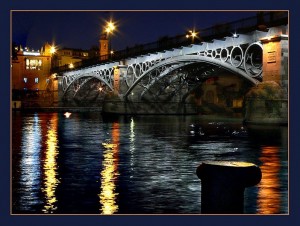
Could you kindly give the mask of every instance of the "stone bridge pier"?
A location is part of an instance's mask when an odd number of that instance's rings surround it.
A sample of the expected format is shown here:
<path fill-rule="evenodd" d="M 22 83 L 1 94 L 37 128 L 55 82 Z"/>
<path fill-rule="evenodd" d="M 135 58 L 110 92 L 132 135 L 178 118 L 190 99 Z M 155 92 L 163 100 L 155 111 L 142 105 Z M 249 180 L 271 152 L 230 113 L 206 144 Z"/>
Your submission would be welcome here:
<path fill-rule="evenodd" d="M 289 74 L 288 65 L 288 37 L 284 35 L 278 36 L 270 36 L 261 40 L 263 47 L 263 63 L 262 82 L 252 88 L 246 95 L 245 108 L 245 122 L 255 124 L 280 124 L 284 125 L 288 123 L 288 78 Z"/>

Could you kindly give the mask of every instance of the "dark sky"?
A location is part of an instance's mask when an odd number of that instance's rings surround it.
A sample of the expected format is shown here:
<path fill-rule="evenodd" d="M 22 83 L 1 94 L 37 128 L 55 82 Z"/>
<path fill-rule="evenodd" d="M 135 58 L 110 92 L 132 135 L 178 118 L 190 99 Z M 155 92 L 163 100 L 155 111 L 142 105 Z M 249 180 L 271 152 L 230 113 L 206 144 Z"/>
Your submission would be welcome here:
<path fill-rule="evenodd" d="M 205 11 L 143 11 L 114 11 L 112 12 L 98 11 L 12 11 L 12 41 L 34 49 L 40 49 L 45 42 L 54 43 L 56 46 L 61 47 L 88 49 L 94 45 L 98 46 L 98 42 L 101 31 L 104 26 L 106 21 L 111 19 L 116 22 L 118 29 L 114 34 L 112 38 L 112 49 L 119 50 L 139 44 L 143 44 L 156 41 L 159 37 L 167 36 L 171 37 L 176 35 L 183 34 L 194 28 L 198 30 L 206 28 L 217 24 L 229 22 L 243 18 L 256 15 L 255 11 L 237 11 L 221 12 L 213 11 L 209 12 Z"/>

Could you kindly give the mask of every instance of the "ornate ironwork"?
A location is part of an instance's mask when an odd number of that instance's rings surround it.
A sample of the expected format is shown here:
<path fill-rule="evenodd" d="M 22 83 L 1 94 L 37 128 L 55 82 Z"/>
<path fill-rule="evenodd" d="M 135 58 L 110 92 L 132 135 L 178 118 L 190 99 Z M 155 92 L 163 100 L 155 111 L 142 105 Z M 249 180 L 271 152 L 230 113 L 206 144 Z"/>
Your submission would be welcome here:
<path fill-rule="evenodd" d="M 279 34 L 281 29 L 275 28 L 269 28 L 269 32 L 259 31 L 255 31 L 248 34 L 241 34 L 201 43 L 156 53 L 149 54 L 123 60 L 122 65 L 127 67 L 122 73 L 121 79 L 122 85 L 126 84 L 127 89 L 122 88 L 119 93 L 121 98 L 125 98 L 130 99 L 134 98 L 132 94 L 135 89 L 135 98 L 140 99 L 146 99 L 150 96 L 166 100 L 176 96 L 184 89 L 188 92 L 196 87 L 203 80 L 214 74 L 219 70 L 227 70 L 246 79 L 255 84 L 259 83 L 262 78 L 262 63 L 263 49 L 260 40 L 266 37 L 271 31 Z M 113 91 L 113 84 L 114 68 L 119 66 L 120 62 L 114 62 L 107 64 L 99 65 L 74 71 L 64 73 L 62 86 L 64 93 L 74 84 L 79 83 L 78 88 L 82 87 L 86 81 L 80 78 L 93 77 L 101 81 L 109 90 Z"/>

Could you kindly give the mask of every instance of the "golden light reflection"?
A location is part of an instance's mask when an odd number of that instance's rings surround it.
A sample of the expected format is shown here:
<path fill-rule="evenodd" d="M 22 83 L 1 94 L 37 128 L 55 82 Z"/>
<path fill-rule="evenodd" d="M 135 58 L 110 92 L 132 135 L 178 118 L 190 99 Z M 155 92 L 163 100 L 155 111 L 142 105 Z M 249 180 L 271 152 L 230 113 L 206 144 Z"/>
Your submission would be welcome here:
<path fill-rule="evenodd" d="M 258 214 L 278 214 L 280 211 L 280 195 L 279 191 L 280 187 L 279 175 L 280 165 L 280 161 L 278 153 L 280 148 L 276 147 L 268 146 L 270 147 L 262 147 L 262 155 L 260 159 L 262 163 L 261 167 L 262 177 L 261 181 L 259 185 L 258 198 Z"/>
<path fill-rule="evenodd" d="M 103 169 L 101 173 L 101 190 L 99 195 L 101 208 L 100 209 L 101 214 L 113 214 L 118 210 L 118 206 L 116 201 L 118 194 L 116 191 L 116 182 L 118 174 L 118 158 L 119 146 L 120 138 L 119 123 L 114 123 L 112 127 L 112 143 L 102 143 L 105 149 L 103 153 Z"/>
<path fill-rule="evenodd" d="M 59 181 L 57 177 L 57 168 L 58 168 L 56 159 L 58 154 L 58 138 L 57 136 L 58 118 L 57 114 L 54 114 L 50 121 L 48 125 L 46 137 L 46 146 L 45 159 L 43 167 L 45 177 L 44 180 L 44 185 L 43 192 L 45 193 L 45 197 L 46 201 L 43 210 L 44 213 L 53 213 L 57 208 L 56 203 L 57 205 L 57 199 L 55 195 L 56 188 L 59 183 Z"/>

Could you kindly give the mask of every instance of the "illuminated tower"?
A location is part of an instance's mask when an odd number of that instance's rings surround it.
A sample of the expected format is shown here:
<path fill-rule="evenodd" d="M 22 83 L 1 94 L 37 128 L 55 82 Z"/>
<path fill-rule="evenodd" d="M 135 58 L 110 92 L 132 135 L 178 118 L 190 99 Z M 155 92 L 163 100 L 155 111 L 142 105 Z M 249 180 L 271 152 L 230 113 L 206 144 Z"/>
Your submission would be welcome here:
<path fill-rule="evenodd" d="M 102 34 L 99 41 L 100 60 L 107 60 L 108 58 L 109 50 L 109 46 L 108 46 L 109 44 L 107 36 L 107 34 Z"/>
<path fill-rule="evenodd" d="M 47 42 L 46 42 L 41 50 L 42 55 L 47 56 L 51 56 L 52 54 L 52 49 L 53 47 Z"/>

